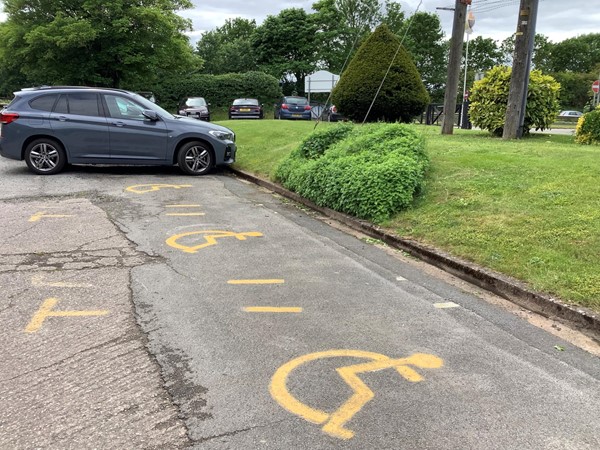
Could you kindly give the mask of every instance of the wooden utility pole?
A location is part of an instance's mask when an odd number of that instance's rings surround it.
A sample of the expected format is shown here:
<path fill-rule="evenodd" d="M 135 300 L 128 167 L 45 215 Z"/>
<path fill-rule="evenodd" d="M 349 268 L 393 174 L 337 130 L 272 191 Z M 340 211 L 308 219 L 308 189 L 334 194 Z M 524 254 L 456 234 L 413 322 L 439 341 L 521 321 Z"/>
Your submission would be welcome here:
<path fill-rule="evenodd" d="M 458 90 L 462 53 L 466 18 L 467 6 L 471 4 L 471 0 L 456 0 L 454 12 L 454 17 L 448 68 L 448 71 L 444 103 L 444 118 L 442 128 L 442 134 L 453 134 L 454 122 L 456 106 L 456 98 Z"/>
<path fill-rule="evenodd" d="M 524 123 L 530 71 L 535 37 L 536 22 L 539 0 L 521 0 L 517 28 L 510 88 L 503 132 L 503 139 L 517 139 L 522 137 L 524 130 Z"/>

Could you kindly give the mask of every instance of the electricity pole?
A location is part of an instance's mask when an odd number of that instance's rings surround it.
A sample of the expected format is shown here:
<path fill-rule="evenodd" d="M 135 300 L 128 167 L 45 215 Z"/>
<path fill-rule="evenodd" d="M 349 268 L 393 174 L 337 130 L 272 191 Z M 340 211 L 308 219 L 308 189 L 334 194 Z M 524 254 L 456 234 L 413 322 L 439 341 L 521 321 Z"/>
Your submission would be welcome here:
<path fill-rule="evenodd" d="M 448 73 L 445 93 L 444 106 L 444 118 L 442 128 L 442 134 L 453 134 L 456 105 L 456 98 L 458 90 L 463 43 L 465 28 L 467 6 L 471 4 L 471 0 L 456 0 L 454 12 L 453 29 L 452 34 L 448 68 Z"/>
<path fill-rule="evenodd" d="M 535 37 L 536 22 L 539 2 L 539 0 L 521 0 L 517 28 L 510 88 L 503 133 L 503 139 L 517 139 L 522 137 L 524 130 L 524 123 L 530 71 Z"/>

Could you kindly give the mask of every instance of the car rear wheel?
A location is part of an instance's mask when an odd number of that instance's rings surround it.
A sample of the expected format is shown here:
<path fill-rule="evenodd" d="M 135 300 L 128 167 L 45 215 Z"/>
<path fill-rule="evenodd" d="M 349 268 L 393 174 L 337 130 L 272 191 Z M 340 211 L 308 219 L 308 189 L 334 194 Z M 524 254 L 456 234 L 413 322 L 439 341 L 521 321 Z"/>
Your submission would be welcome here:
<path fill-rule="evenodd" d="M 178 154 L 178 163 L 180 170 L 189 175 L 203 175 L 209 172 L 214 165 L 214 158 L 212 150 L 205 145 L 199 142 L 191 142 L 183 145 Z"/>
<path fill-rule="evenodd" d="M 65 167 L 67 161 L 66 154 L 62 146 L 55 140 L 48 138 L 40 138 L 31 142 L 27 147 L 24 155 L 26 164 L 33 173 L 44 175 L 50 175 L 58 173 Z"/>

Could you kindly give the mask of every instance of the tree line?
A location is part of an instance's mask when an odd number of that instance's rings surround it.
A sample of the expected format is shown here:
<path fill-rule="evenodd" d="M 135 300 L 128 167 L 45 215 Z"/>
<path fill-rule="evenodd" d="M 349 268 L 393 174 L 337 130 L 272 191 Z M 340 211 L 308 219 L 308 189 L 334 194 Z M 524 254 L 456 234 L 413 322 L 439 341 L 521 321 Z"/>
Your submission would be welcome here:
<path fill-rule="evenodd" d="M 147 90 L 167 79 L 200 74 L 219 74 L 261 71 L 280 80 L 285 93 L 303 93 L 305 76 L 320 68 L 339 74 L 376 26 L 383 23 L 400 38 L 411 55 L 433 102 L 442 102 L 444 93 L 449 42 L 444 35 L 438 15 L 421 11 L 411 15 L 404 12 L 399 3 L 389 0 L 317 0 L 310 12 L 297 8 L 284 9 L 277 14 L 268 16 L 262 24 L 241 17 L 227 20 L 223 25 L 205 33 L 193 48 L 185 33 L 192 30 L 190 21 L 179 16 L 176 12 L 193 6 L 189 0 L 49 0 L 42 2 L 34 0 L 4 0 L 7 21 L 0 23 L 0 93 L 5 95 L 21 87 L 44 84 L 99 85 L 137 90 Z M 590 86 L 600 70 L 600 34 L 586 34 L 555 43 L 542 35 L 537 35 L 533 62 L 535 67 L 555 77 L 562 85 L 561 106 L 582 109 L 591 96 Z M 511 65 L 515 37 L 509 37 L 501 42 L 479 36 L 469 43 L 468 86 L 477 74 L 498 65 Z"/>

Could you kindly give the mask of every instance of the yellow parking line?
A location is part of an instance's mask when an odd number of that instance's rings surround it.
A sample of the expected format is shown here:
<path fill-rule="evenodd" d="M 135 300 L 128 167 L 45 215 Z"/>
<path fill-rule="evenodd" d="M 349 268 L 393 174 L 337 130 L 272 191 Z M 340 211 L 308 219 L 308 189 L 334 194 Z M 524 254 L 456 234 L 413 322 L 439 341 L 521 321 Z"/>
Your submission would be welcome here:
<path fill-rule="evenodd" d="M 243 280 L 230 280 L 229 279 L 228 284 L 237 285 L 251 285 L 256 284 L 254 285 L 265 284 L 283 284 L 285 280 L 281 279 L 245 279 Z"/>
<path fill-rule="evenodd" d="M 304 309 L 300 307 L 245 307 L 242 309 L 246 312 L 270 313 L 301 313 Z"/>

